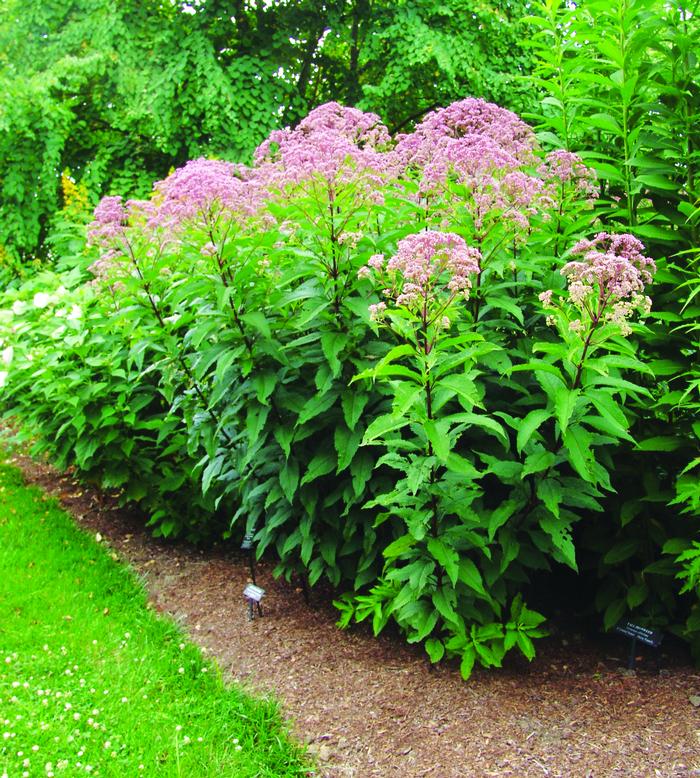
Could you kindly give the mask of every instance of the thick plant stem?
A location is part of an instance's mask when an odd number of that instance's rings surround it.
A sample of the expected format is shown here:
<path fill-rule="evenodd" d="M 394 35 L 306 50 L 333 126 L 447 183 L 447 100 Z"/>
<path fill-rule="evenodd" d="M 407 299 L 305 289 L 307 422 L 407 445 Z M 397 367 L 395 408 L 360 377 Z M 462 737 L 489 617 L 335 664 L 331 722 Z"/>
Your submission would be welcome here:
<path fill-rule="evenodd" d="M 581 358 L 578 364 L 576 373 L 572 389 L 575 390 L 580 387 L 581 376 L 587 353 L 591 344 L 592 337 L 595 331 L 598 321 L 597 319 L 591 323 L 591 327 L 588 333 L 584 344 Z"/>

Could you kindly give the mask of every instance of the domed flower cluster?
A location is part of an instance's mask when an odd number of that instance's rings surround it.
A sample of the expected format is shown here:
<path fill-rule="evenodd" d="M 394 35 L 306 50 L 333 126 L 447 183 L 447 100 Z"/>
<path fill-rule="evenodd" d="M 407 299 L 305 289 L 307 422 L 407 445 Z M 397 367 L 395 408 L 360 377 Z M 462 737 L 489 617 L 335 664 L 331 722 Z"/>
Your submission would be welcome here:
<path fill-rule="evenodd" d="M 393 158 L 388 152 L 392 142 L 388 132 L 377 115 L 331 102 L 314 109 L 296 128 L 276 131 L 256 150 L 255 161 L 259 168 L 258 174 L 272 187 L 282 191 L 310 182 L 319 182 L 332 191 L 343 185 L 360 186 L 363 194 L 373 194 L 375 199 L 381 200 L 379 188 L 394 171 Z"/>
<path fill-rule="evenodd" d="M 465 204 L 472 216 L 477 230 L 482 230 L 487 216 L 497 213 L 517 226 L 526 228 L 531 214 L 543 192 L 543 180 L 526 171 L 535 161 L 536 139 L 531 128 L 512 112 L 480 99 L 468 98 L 427 115 L 412 134 L 401 137 L 394 152 L 404 170 L 417 172 L 420 178 L 420 191 L 424 196 L 443 195 L 449 180 L 463 184 L 469 193 L 470 201 Z"/>
<path fill-rule="evenodd" d="M 591 239 L 580 240 L 573 248 L 571 254 L 582 258 L 567 263 L 560 271 L 567 279 L 569 298 L 594 327 L 605 321 L 619 325 L 623 334 L 631 332 L 628 322 L 634 312 L 648 313 L 651 306 L 651 299 L 643 293 L 646 285 L 651 283 L 656 267 L 654 261 L 643 254 L 644 246 L 637 238 L 629 234 L 613 235 L 602 231 Z M 552 291 L 548 290 L 540 294 L 540 299 L 546 307 L 551 305 Z M 585 328 L 580 319 L 576 319 L 570 324 L 573 331 L 582 332 Z"/>
<path fill-rule="evenodd" d="M 252 169 L 242 165 L 219 160 L 200 159 L 190 161 L 154 186 L 154 200 L 157 205 L 151 225 L 174 229 L 186 222 L 203 221 L 209 225 L 222 214 L 228 221 L 233 218 L 244 221 L 260 214 L 265 202 L 266 191 Z"/>
<path fill-rule="evenodd" d="M 468 246 L 462 237 L 456 234 L 429 230 L 410 235 L 399 241 L 396 252 L 387 262 L 382 255 L 374 255 L 358 274 L 363 278 L 372 278 L 383 287 L 384 297 L 396 307 L 403 307 L 419 317 L 426 326 L 434 323 L 457 297 L 468 299 L 472 283 L 472 276 L 480 272 L 481 253 L 476 249 Z M 371 307 L 372 316 L 376 319 L 387 309 L 387 302 L 382 302 Z"/>

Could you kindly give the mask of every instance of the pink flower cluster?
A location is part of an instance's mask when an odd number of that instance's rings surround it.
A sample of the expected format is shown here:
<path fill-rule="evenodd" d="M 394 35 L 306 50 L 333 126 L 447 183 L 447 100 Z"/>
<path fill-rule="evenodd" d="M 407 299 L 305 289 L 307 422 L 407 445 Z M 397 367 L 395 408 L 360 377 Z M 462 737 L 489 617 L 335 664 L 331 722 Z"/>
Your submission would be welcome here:
<path fill-rule="evenodd" d="M 359 277 L 368 278 L 377 277 L 384 287 L 383 294 L 398 307 L 403 307 L 418 315 L 426 325 L 434 322 L 457 296 L 468 299 L 472 283 L 471 276 L 480 272 L 481 253 L 476 249 L 468 246 L 462 237 L 456 234 L 428 230 L 407 236 L 398 243 L 396 254 L 386 261 L 383 255 L 374 255 L 359 273 Z M 371 307 L 370 311 L 375 319 L 387 308 L 383 302 Z"/>
<path fill-rule="evenodd" d="M 577 154 L 564 150 L 556 150 L 547 154 L 544 161 L 538 168 L 538 173 L 551 188 L 557 185 L 563 185 L 571 187 L 575 196 L 585 198 L 593 201 L 598 197 L 600 192 L 595 171 L 585 165 Z M 553 197 L 557 197 L 556 192 L 552 192 Z"/>
<path fill-rule="evenodd" d="M 526 172 L 525 168 L 534 164 L 536 144 L 533 130 L 512 112 L 480 99 L 468 98 L 427 115 L 412 134 L 402 136 L 397 144 L 395 154 L 402 168 L 420 174 L 420 188 L 423 195 L 444 194 L 447 181 L 453 180 L 464 185 L 469 193 L 468 203 L 464 203 L 470 212 L 477 230 L 481 230 L 488 215 L 497 215 L 524 229 L 543 194 L 543 183 L 541 179 Z"/>
<path fill-rule="evenodd" d="M 200 158 L 188 162 L 165 179 L 155 184 L 154 188 L 157 207 L 151 222 L 152 226 L 160 226 L 172 229 L 184 223 L 200 220 L 209 222 L 224 212 L 227 219 L 234 218 L 242 221 L 256 217 L 263 208 L 267 191 L 251 169 L 243 165 L 223 161 Z"/>
<path fill-rule="evenodd" d="M 456 141 L 462 141 L 462 145 L 467 147 L 481 143 L 482 147 L 498 166 L 508 163 L 524 164 L 533 161 L 533 151 L 537 146 L 533 130 L 514 113 L 482 99 L 468 98 L 428 114 L 410 135 L 401 136 L 397 145 L 396 152 L 404 164 L 421 168 L 441 155 L 444 148 Z"/>
<path fill-rule="evenodd" d="M 136 222 L 143 224 L 153 215 L 154 209 L 152 202 L 131 199 L 124 204 L 120 196 L 105 196 L 94 210 L 94 220 L 87 228 L 88 244 L 102 248 L 101 256 L 87 268 L 95 277 L 96 282 L 112 282 L 119 273 L 119 261 L 129 250 L 127 231 L 128 226 Z"/>
<path fill-rule="evenodd" d="M 656 267 L 654 261 L 643 254 L 644 245 L 631 234 L 614 235 L 603 232 L 596 235 L 592 240 L 586 239 L 580 241 L 573 247 L 571 254 L 582 258 L 567 263 L 560 271 L 566 277 L 570 301 L 590 320 L 592 327 L 603 321 L 619 324 L 624 335 L 630 333 L 628 321 L 636 310 L 645 315 L 650 309 L 651 299 L 643 294 L 645 286 L 651 283 Z M 551 291 L 547 290 L 540 295 L 540 300 L 547 306 L 551 305 Z M 584 327 L 578 319 L 572 322 L 572 330 L 581 332 Z"/>
<path fill-rule="evenodd" d="M 378 116 L 331 102 L 314 109 L 296 128 L 276 131 L 256 150 L 255 160 L 263 179 L 273 187 L 283 191 L 307 182 L 319 181 L 330 190 L 346 184 L 358 184 L 365 194 L 373 194 L 377 200 L 382 196 L 379 189 L 394 170 L 392 155 L 388 153 L 391 143 L 389 133 Z"/>
<path fill-rule="evenodd" d="M 89 244 L 104 246 L 122 235 L 128 218 L 121 196 L 105 196 L 99 203 L 95 209 L 93 222 L 88 227 L 87 232 Z"/>

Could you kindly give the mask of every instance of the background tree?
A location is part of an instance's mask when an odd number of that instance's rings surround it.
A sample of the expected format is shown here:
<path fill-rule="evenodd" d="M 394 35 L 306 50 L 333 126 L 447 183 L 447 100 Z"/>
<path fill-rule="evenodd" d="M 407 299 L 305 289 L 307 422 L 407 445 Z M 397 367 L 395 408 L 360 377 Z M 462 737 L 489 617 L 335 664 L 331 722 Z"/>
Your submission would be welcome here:
<path fill-rule="evenodd" d="M 404 127 L 433 107 L 472 93 L 520 109 L 522 93 L 517 77 L 528 70 L 529 58 L 518 41 L 523 0 L 500 3 L 477 3 L 472 0 L 403 0 L 397 3 L 367 0 L 309 0 L 251 4 L 238 0 L 210 0 L 178 4 L 156 0 L 72 0 L 68 2 L 2 0 L 0 10 L 0 246 L 19 259 L 47 255 L 47 237 L 55 226 L 55 214 L 63 205 L 59 179 L 66 168 L 87 187 L 92 201 L 109 192 L 141 196 L 172 167 L 201 154 L 248 162 L 253 149 L 275 127 L 294 123 L 314 106 L 331 99 L 379 112 L 393 128 Z"/>

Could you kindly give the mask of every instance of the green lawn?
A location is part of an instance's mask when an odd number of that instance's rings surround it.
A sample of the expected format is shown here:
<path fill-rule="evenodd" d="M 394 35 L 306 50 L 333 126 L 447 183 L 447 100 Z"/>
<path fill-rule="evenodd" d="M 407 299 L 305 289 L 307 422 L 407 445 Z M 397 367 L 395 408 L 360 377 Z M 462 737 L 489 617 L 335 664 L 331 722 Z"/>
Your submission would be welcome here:
<path fill-rule="evenodd" d="M 0 778 L 94 775 L 132 778 L 136 776 L 233 777 L 308 775 L 303 751 L 288 741 L 275 703 L 251 699 L 237 689 L 224 687 L 217 669 L 172 623 L 147 610 L 145 592 L 131 572 L 113 560 L 97 541 L 76 528 L 69 516 L 39 490 L 24 486 L 20 473 L 0 460 Z"/>

